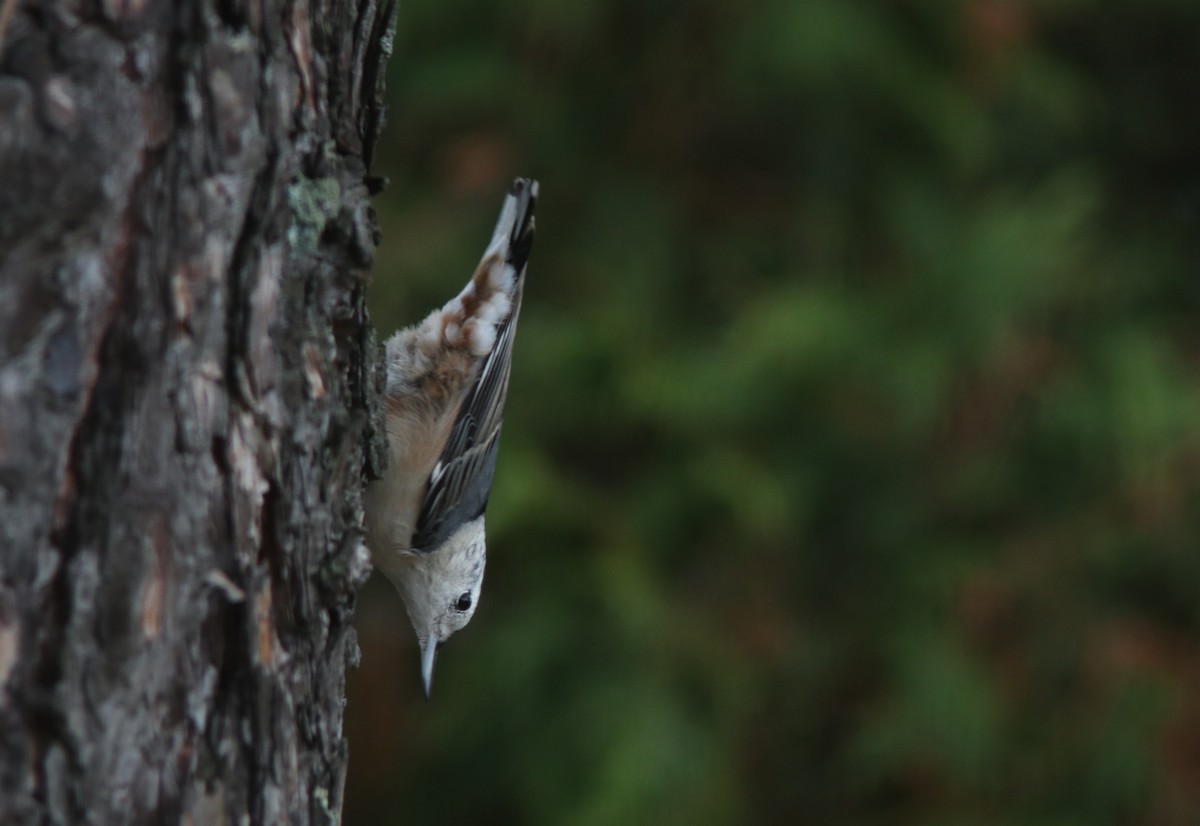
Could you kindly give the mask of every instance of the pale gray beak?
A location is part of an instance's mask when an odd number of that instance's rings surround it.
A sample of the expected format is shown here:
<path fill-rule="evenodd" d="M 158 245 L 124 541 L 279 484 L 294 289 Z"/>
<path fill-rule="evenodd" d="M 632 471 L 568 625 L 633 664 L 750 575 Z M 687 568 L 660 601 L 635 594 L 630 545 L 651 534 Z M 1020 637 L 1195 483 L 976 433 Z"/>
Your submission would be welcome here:
<path fill-rule="evenodd" d="M 421 644 L 421 670 L 425 696 L 427 700 L 430 698 L 433 675 L 433 671 L 438 647 L 438 641 L 432 636 Z"/>

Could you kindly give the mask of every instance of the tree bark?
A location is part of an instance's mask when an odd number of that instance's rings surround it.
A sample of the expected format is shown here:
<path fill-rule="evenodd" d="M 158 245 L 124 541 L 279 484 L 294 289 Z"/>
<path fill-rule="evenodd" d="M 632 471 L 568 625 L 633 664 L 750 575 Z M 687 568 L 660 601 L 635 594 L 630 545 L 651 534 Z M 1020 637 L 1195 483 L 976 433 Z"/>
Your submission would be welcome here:
<path fill-rule="evenodd" d="M 361 483 L 382 462 L 379 356 L 363 303 L 375 238 L 367 172 L 382 116 L 381 85 L 394 22 L 394 0 L 297 0 L 280 4 L 218 0 L 0 1 L 9 13 L 0 45 L 0 823 L 329 823 L 339 821 L 348 751 L 341 727 L 345 664 L 358 656 L 351 620 L 356 590 L 370 572 L 362 531 Z"/>

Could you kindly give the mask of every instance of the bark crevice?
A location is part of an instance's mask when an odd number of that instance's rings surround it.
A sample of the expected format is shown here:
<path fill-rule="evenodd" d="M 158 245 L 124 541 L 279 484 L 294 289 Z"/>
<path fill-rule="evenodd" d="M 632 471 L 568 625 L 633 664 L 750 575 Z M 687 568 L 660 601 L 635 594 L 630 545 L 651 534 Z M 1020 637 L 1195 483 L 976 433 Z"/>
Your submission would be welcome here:
<path fill-rule="evenodd" d="M 362 538 L 361 484 L 380 456 L 378 353 L 363 302 L 375 236 L 366 177 L 381 105 L 377 76 L 371 96 L 362 93 L 363 77 L 379 71 L 373 38 L 389 39 L 395 5 L 295 1 L 281 7 L 213 1 L 162 5 L 136 0 L 82 7 L 32 0 L 17 5 L 0 51 L 0 282 L 0 822 L 323 823 L 337 821 L 348 755 L 341 724 L 345 665 L 358 655 L 350 620 L 356 590 L 370 570 Z"/>

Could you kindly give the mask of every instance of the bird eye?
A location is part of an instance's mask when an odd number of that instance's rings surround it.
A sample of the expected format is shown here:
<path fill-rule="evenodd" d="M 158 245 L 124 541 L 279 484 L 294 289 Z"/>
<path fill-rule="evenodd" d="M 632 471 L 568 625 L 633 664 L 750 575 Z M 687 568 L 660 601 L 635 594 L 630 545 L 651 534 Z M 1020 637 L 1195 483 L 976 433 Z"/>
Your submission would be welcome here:
<path fill-rule="evenodd" d="M 453 607 L 457 611 L 464 612 L 470 609 L 472 604 L 472 597 L 470 592 L 464 592 L 457 600 Z"/>

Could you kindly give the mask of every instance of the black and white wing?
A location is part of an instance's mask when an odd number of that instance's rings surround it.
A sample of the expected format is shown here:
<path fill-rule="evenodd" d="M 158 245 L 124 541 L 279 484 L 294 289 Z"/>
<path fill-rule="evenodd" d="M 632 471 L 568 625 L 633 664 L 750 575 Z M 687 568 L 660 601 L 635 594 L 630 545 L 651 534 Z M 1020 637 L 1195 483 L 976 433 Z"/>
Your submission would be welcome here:
<path fill-rule="evenodd" d="M 474 383 L 465 396 L 445 446 L 431 474 L 411 545 L 419 553 L 429 552 L 441 546 L 459 527 L 481 516 L 485 512 L 495 468 L 511 366 L 513 340 L 522 297 L 524 270 L 533 238 L 533 213 L 537 195 L 537 183 L 518 178 L 510 195 L 517 198 L 504 263 L 514 269 L 514 279 L 509 312 L 497 325 L 494 345 L 485 358 Z M 506 209 L 501 218 L 509 217 Z"/>

